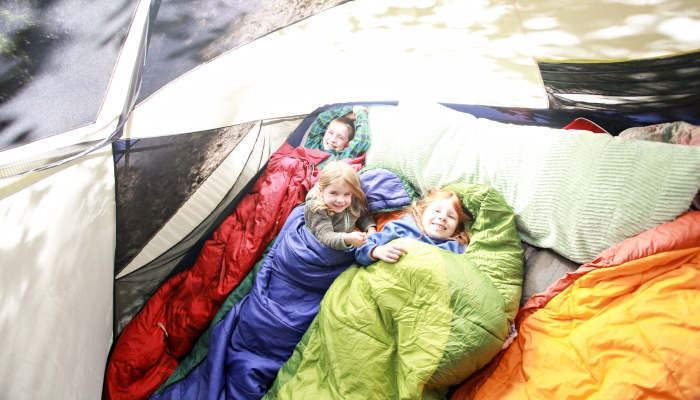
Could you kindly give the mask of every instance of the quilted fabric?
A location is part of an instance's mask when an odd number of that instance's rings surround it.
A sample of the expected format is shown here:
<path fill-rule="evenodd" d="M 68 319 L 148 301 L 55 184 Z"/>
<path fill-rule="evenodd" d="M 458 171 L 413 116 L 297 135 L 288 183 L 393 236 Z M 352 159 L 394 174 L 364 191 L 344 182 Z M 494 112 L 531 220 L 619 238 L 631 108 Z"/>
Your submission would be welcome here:
<path fill-rule="evenodd" d="M 485 364 L 500 350 L 507 335 L 519 301 L 522 278 L 522 247 L 516 231 L 512 212 L 499 193 L 484 185 L 456 185 L 448 187 L 457 193 L 475 218 L 472 228 L 472 239 L 465 254 L 455 254 L 411 239 L 398 239 L 409 251 L 396 264 L 379 261 L 367 267 L 352 267 L 339 276 L 326 294 L 317 317 L 289 360 L 283 367 L 266 399 L 349 399 L 444 398 L 449 386 L 457 384 Z"/>
<path fill-rule="evenodd" d="M 648 398 L 691 399 L 700 398 L 700 351 L 697 346 L 700 336 L 700 320 L 696 317 L 700 298 L 700 239 L 697 229 L 700 224 L 700 212 L 694 211 L 607 249 L 595 261 L 564 277 L 543 293 L 532 297 L 518 315 L 519 335 L 487 378 L 466 383 L 453 395 L 452 400 L 477 399 L 537 399 L 582 398 L 617 399 Z"/>
<path fill-rule="evenodd" d="M 151 395 L 175 370 L 180 360 L 190 352 L 200 336 L 209 326 L 216 313 L 231 291 L 245 278 L 270 242 L 277 234 L 294 206 L 302 202 L 309 188 L 309 176 L 312 171 L 312 166 L 327 157 L 325 153 L 301 148 L 294 149 L 286 143 L 270 160 L 266 171 L 250 191 L 205 244 L 194 266 L 174 276 L 164 283 L 148 301 L 141 312 L 127 325 L 118 339 L 107 366 L 103 396 L 106 399 L 143 399 Z"/>

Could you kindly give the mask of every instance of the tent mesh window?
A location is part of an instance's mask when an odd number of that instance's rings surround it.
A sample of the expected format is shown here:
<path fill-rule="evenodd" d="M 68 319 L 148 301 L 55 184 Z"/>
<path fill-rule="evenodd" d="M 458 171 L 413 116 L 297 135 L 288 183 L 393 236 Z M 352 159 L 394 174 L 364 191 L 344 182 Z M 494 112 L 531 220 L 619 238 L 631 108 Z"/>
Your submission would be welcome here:
<path fill-rule="evenodd" d="M 700 52 L 671 57 L 609 63 L 558 63 L 538 62 L 539 67 L 548 95 L 551 108 L 559 109 L 602 110 L 629 112 L 696 105 L 700 104 Z"/>
<path fill-rule="evenodd" d="M 254 122 L 230 127 L 195 133 L 128 141 L 118 141 L 113 148 L 115 163 L 117 212 L 116 220 L 118 233 L 115 254 L 115 274 L 121 271 L 219 165 L 252 127 Z"/>

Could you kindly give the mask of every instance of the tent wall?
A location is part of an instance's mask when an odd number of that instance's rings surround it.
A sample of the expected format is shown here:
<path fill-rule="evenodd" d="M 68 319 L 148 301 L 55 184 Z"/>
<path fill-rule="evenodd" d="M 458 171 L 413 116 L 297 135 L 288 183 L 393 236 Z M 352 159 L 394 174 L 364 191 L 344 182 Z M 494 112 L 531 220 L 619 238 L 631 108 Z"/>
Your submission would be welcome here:
<path fill-rule="evenodd" d="M 16 178 L 0 178 L 0 334 L 0 397 L 10 399 L 95 399 L 101 397 L 105 366 L 112 340 L 115 227 L 115 203 L 114 166 L 110 146 L 55 168 Z M 53 160 L 41 160 L 45 152 L 56 155 L 56 149 L 72 149 L 88 142 L 104 139 L 114 130 L 125 103 L 149 6 L 149 1 L 140 1 L 133 15 L 129 32 L 125 40 L 95 123 L 4 151 L 0 155 L 3 165 L 14 163 L 22 164 L 26 159 L 39 159 L 32 166 L 45 165 Z"/>
<path fill-rule="evenodd" d="M 95 399 L 100 397 L 104 369 L 112 334 L 112 310 L 113 260 L 115 237 L 115 211 L 113 163 L 111 153 L 108 149 L 54 169 L 37 173 L 0 189 L 0 294 L 0 380 L 0 397 L 8 399 Z"/>
<path fill-rule="evenodd" d="M 1 2 L 0 33 L 2 40 L 0 47 L 0 142 L 0 150 L 8 149 L 95 122 L 114 71 L 114 67 L 130 23 L 138 0 L 127 0 L 116 2 L 109 0 L 98 0 L 80 3 L 80 11 L 76 12 L 77 3 L 73 1 L 23 1 L 11 0 Z"/>
<path fill-rule="evenodd" d="M 173 271 L 195 245 L 208 237 L 221 221 L 220 216 L 226 212 L 230 212 L 236 201 L 245 194 L 244 189 L 255 175 L 264 168 L 271 155 L 278 149 L 300 123 L 301 117 L 258 122 L 241 140 L 219 166 L 177 210 L 150 239 L 130 262 L 120 271 L 115 271 L 115 333 L 119 333 L 128 322 L 140 309 L 153 292 Z M 139 185 L 139 174 L 132 176 L 133 182 L 124 184 Z M 158 165 L 158 154 L 154 153 L 151 158 L 154 165 Z M 151 172 L 147 167 L 140 170 L 146 176 Z M 145 178 L 141 183 L 148 185 L 154 184 Z M 199 184 L 196 179 L 185 184 Z M 171 153 L 166 157 L 174 157 Z"/>
<path fill-rule="evenodd" d="M 115 157 L 117 204 L 117 228 L 119 232 L 115 254 L 115 274 L 119 273 L 138 253 L 143 246 L 201 185 L 249 132 L 256 122 L 196 133 L 142 139 L 120 140 L 112 144 Z"/>

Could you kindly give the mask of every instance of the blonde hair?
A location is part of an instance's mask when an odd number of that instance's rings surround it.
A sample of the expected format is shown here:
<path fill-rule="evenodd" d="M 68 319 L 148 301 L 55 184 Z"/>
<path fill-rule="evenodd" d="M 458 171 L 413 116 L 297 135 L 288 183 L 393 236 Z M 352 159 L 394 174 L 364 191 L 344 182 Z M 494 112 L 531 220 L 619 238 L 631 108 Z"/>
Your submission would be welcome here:
<path fill-rule="evenodd" d="M 318 182 L 318 190 L 315 194 L 315 198 L 317 202 L 316 206 L 312 209 L 314 213 L 324 209 L 330 210 L 323 200 L 322 192 L 326 187 L 339 182 L 345 185 L 350 191 L 352 195 L 352 201 L 349 209 L 353 216 L 360 217 L 360 214 L 367 211 L 367 202 L 365 194 L 362 190 L 359 175 L 350 164 L 340 161 L 332 161 L 327 163 L 320 174 Z"/>
<path fill-rule="evenodd" d="M 458 224 L 453 235 L 448 238 L 454 240 L 463 245 L 468 245 L 470 236 L 466 225 L 474 219 L 468 214 L 458 196 L 452 190 L 438 189 L 431 189 L 426 197 L 420 200 L 415 202 L 411 205 L 410 212 L 419 228 L 424 232 L 424 228 L 422 225 L 422 218 L 425 211 L 432 202 L 439 200 L 451 200 L 454 208 L 458 216 Z"/>

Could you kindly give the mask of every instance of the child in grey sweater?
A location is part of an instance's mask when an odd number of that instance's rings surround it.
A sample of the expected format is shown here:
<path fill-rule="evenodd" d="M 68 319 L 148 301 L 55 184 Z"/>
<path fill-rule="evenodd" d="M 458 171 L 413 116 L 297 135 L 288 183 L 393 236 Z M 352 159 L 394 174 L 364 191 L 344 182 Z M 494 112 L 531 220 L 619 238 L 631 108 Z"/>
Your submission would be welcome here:
<path fill-rule="evenodd" d="M 368 210 L 366 198 L 360 184 L 359 174 L 348 164 L 341 161 L 334 161 L 328 163 L 321 172 L 318 183 L 307 195 L 304 212 L 305 224 L 313 235 L 325 246 L 335 250 L 346 250 L 364 245 L 368 234 L 376 232 L 376 224 Z M 361 232 L 355 230 L 356 224 Z"/>

